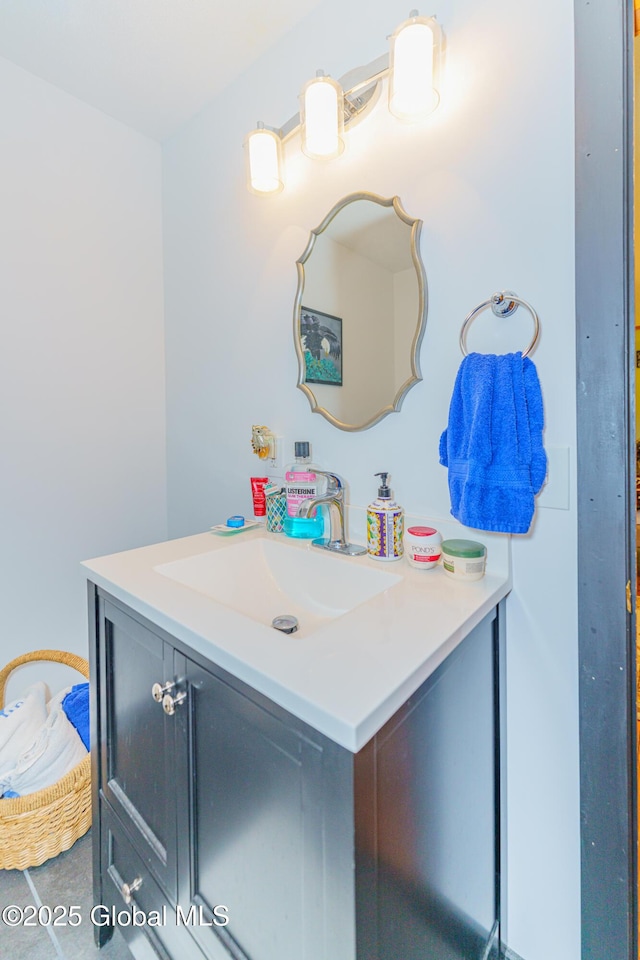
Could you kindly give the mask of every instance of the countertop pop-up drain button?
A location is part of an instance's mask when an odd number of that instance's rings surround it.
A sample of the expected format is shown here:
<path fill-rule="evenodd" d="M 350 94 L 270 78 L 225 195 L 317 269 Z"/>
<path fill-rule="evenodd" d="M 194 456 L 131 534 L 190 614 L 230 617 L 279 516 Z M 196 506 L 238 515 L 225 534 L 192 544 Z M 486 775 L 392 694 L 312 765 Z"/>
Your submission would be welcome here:
<path fill-rule="evenodd" d="M 297 631 L 299 623 L 297 617 L 290 615 L 282 615 L 274 618 L 271 625 L 276 629 L 284 633 L 289 634 Z"/>

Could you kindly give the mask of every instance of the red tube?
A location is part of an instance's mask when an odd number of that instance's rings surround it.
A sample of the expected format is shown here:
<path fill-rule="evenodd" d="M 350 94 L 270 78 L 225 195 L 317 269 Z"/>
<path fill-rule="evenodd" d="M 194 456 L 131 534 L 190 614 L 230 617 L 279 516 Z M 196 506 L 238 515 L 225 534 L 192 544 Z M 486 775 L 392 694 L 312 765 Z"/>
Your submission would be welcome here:
<path fill-rule="evenodd" d="M 266 503 L 265 486 L 269 481 L 269 477 L 250 477 L 251 485 L 254 517 L 262 517 L 266 516 Z"/>

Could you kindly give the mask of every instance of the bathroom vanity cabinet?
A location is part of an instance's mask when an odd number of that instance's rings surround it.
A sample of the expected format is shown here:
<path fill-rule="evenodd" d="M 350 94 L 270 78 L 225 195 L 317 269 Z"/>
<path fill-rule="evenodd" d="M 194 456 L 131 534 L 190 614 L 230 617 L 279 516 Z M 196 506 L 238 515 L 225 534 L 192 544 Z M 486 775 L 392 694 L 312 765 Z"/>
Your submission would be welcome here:
<path fill-rule="evenodd" d="M 348 750 L 260 692 L 101 587 L 89 583 L 93 690 L 94 837 L 94 902 L 109 908 L 136 958 L 174 960 L 491 960 L 499 956 L 500 874 L 500 752 L 501 604 L 488 613 L 358 751 Z M 111 923 L 95 927 L 96 941 L 103 945 L 114 931 Z M 163 688 L 164 706 L 151 695 L 154 683 Z"/>

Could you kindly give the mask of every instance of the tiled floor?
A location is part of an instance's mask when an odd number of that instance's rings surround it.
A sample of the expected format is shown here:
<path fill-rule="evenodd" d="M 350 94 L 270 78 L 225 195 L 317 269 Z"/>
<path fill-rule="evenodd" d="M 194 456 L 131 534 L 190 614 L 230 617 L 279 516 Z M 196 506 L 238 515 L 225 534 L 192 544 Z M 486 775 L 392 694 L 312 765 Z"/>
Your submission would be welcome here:
<path fill-rule="evenodd" d="M 37 926 L 8 926 L 0 918 L 0 959 L 5 960 L 99 960 L 131 960 L 131 955 L 127 948 L 120 932 L 116 929 L 110 942 L 101 950 L 95 946 L 90 914 L 93 905 L 91 859 L 91 831 L 70 849 L 39 867 L 24 871 L 12 870 L 0 870 L 0 910 L 14 904 L 22 908 L 32 904 L 53 907 L 60 905 L 64 907 L 79 906 L 82 920 L 78 926 L 41 927 Z"/>

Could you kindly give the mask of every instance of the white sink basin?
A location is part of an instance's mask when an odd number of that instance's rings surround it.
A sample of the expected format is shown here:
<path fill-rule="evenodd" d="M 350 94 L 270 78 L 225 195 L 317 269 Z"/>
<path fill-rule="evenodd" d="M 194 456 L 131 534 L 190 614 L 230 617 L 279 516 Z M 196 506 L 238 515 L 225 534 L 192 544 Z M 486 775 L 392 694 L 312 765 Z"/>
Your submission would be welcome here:
<path fill-rule="evenodd" d="M 315 548 L 302 547 L 297 543 L 278 542 L 264 538 L 256 538 L 153 567 L 156 572 L 209 597 L 248 617 L 270 626 L 273 618 L 290 614 L 299 620 L 299 635 L 306 635 L 324 623 L 339 617 L 397 583 L 402 577 L 371 568 L 366 561 L 332 555 Z"/>

